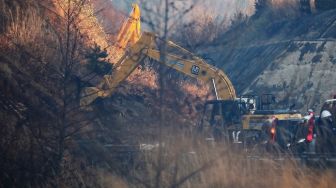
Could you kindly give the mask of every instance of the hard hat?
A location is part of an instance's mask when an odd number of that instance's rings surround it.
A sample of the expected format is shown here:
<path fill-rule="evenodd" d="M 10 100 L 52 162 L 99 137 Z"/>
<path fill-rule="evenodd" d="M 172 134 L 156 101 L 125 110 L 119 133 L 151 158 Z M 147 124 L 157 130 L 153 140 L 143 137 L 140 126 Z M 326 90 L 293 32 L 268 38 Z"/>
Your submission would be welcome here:
<path fill-rule="evenodd" d="M 332 116 L 330 112 L 327 110 L 323 110 L 321 114 L 321 118 L 324 118 Z"/>
<path fill-rule="evenodd" d="M 314 116 L 314 111 L 311 109 L 309 109 L 308 112 L 309 116 Z"/>

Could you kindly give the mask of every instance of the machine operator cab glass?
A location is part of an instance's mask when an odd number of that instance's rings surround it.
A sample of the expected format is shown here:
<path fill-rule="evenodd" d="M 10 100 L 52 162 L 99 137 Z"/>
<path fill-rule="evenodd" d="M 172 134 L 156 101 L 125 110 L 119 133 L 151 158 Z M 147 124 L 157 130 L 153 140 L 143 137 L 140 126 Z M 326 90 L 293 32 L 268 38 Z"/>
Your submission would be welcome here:
<path fill-rule="evenodd" d="M 232 125 L 239 124 L 241 121 L 241 116 L 250 113 L 252 113 L 255 107 L 255 105 L 245 100 L 235 99 L 237 100 L 217 100 L 207 101 L 204 107 L 203 117 L 202 118 L 201 123 L 201 127 L 216 127 L 220 126 L 224 128 L 225 128 Z"/>

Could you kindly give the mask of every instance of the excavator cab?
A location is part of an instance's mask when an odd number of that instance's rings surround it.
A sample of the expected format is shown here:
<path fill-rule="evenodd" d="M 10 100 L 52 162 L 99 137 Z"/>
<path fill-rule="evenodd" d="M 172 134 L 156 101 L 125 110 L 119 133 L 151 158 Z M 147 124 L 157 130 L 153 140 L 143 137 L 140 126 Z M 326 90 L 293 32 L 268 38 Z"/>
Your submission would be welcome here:
<path fill-rule="evenodd" d="M 244 115 L 249 114 L 253 114 L 257 109 L 257 97 L 253 95 L 244 95 L 240 97 L 233 100 L 230 99 L 226 100 L 210 100 L 205 103 L 203 111 L 203 116 L 201 120 L 201 127 L 204 126 L 214 126 L 216 117 L 221 119 L 222 123 L 222 127 L 227 126 L 225 127 L 241 123 L 241 117 Z"/>
<path fill-rule="evenodd" d="M 241 124 L 242 116 L 251 113 L 255 110 L 255 99 L 248 97 L 244 96 L 244 97 L 237 98 L 233 100 L 211 100 L 206 102 L 203 111 L 203 115 L 199 127 L 201 131 L 208 130 L 212 130 L 212 135 L 216 141 L 221 140 L 219 139 L 225 138 L 232 142 L 236 142 L 231 135 L 241 130 Z"/>
<path fill-rule="evenodd" d="M 240 137 L 242 121 L 242 116 L 244 115 L 253 113 L 256 109 L 256 98 L 250 95 L 248 96 L 246 95 L 239 98 L 234 99 L 222 100 L 211 100 L 206 102 L 204 106 L 202 119 L 199 125 L 199 129 L 203 132 L 208 132 L 211 136 L 216 142 L 221 141 L 232 143 L 241 143 Z"/>
<path fill-rule="evenodd" d="M 247 110 L 245 101 L 239 102 L 235 100 L 210 100 L 212 101 L 207 101 L 204 106 L 203 113 L 202 123 L 201 124 L 205 126 L 219 126 L 223 127 L 237 123 L 239 123 L 239 120 L 242 114 L 246 114 Z M 218 124 L 218 122 L 219 121 L 222 123 Z"/>
<path fill-rule="evenodd" d="M 274 95 L 270 94 L 256 95 L 251 94 L 247 95 L 243 95 L 240 97 L 233 100 L 232 99 L 226 100 L 215 100 L 207 101 L 204 106 L 203 115 L 200 125 L 200 129 L 214 129 L 216 130 L 221 129 L 222 133 L 227 135 L 234 144 L 242 140 L 237 136 L 238 132 L 243 133 L 243 130 L 247 130 L 251 129 L 251 123 L 252 121 L 258 124 L 265 122 L 268 122 L 270 118 L 274 115 L 273 105 L 275 104 L 275 99 Z"/>

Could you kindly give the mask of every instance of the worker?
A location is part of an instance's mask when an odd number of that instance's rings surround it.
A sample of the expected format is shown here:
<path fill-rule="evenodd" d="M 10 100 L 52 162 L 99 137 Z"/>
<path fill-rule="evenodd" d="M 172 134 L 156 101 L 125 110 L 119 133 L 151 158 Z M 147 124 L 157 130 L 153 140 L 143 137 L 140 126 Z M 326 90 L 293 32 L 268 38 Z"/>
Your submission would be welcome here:
<path fill-rule="evenodd" d="M 308 114 L 305 118 L 307 119 L 308 127 L 308 133 L 306 137 L 306 141 L 310 143 L 310 142 L 314 141 L 313 140 L 316 136 L 316 134 L 314 134 L 314 123 L 315 119 L 313 110 L 311 109 L 309 109 L 308 112 Z"/>
<path fill-rule="evenodd" d="M 314 111 L 311 109 L 310 108 L 307 112 L 307 113 L 304 117 L 304 119 L 308 121 L 310 119 L 314 116 Z"/>
<path fill-rule="evenodd" d="M 334 146 L 333 145 L 333 141 L 334 135 L 336 132 L 336 130 L 334 126 L 333 128 L 332 121 L 332 116 L 331 111 L 330 113 L 331 108 L 330 104 L 327 104 L 322 107 L 322 108 L 320 116 L 320 126 L 318 126 L 318 136 L 319 152 L 323 153 L 327 153 L 332 151 Z"/>
<path fill-rule="evenodd" d="M 308 147 L 308 149 L 307 147 L 309 153 L 315 153 L 316 141 L 316 135 L 315 118 L 314 110 L 310 109 L 308 111 L 308 114 L 306 118 L 307 119 L 308 131 L 308 132 L 306 136 L 306 143 Z"/>
<path fill-rule="evenodd" d="M 332 115 L 329 110 L 326 109 L 322 111 L 321 114 L 321 119 L 326 121 L 330 122 Z"/>
<path fill-rule="evenodd" d="M 325 106 L 321 113 L 320 117 L 323 125 L 327 127 L 333 131 L 335 134 L 336 130 L 336 127 L 333 126 L 333 122 L 331 121 L 333 121 L 331 111 L 330 113 L 331 108 L 330 110 L 329 106 L 326 107 Z"/>

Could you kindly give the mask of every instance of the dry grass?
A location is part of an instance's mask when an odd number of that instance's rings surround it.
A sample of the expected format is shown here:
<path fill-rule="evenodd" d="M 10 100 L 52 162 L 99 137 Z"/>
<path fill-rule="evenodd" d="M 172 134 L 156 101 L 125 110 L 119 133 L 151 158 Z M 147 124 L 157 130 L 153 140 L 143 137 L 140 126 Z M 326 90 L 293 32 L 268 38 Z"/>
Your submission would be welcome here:
<path fill-rule="evenodd" d="M 99 183 L 95 186 L 97 187 L 101 187 L 106 188 L 104 187 L 119 188 L 124 188 L 128 187 L 126 180 L 125 180 L 120 177 L 102 169 L 98 169 L 95 174 L 97 179 L 95 180 Z"/>
<path fill-rule="evenodd" d="M 15 9 L 8 9 L 9 24 L 6 28 L 6 33 L 2 36 L 8 41 L 10 41 L 16 45 L 18 45 L 22 48 L 27 49 L 32 52 L 41 52 L 44 56 L 43 51 L 44 47 L 42 46 L 43 44 L 36 42 L 38 41 L 40 42 L 42 37 L 49 35 L 44 29 L 45 29 L 43 25 L 45 22 L 40 16 L 36 9 L 32 8 L 27 8 L 29 9 L 24 10 L 18 7 Z"/>
<path fill-rule="evenodd" d="M 152 69 L 147 66 L 142 67 L 144 68 L 137 68 L 127 79 L 128 82 L 138 88 L 141 87 L 147 87 L 154 90 L 154 89 L 158 89 L 158 75 L 156 71 Z"/>
<path fill-rule="evenodd" d="M 69 166 L 66 171 L 63 187 L 155 187 L 156 184 L 160 187 L 332 187 L 335 174 L 333 171 L 323 170 L 312 170 L 291 161 L 284 163 L 278 163 L 274 161 L 264 161 L 246 160 L 245 153 L 235 151 L 223 144 L 216 144 L 205 142 L 203 136 L 198 137 L 195 132 L 187 131 L 183 129 L 165 129 L 162 130 L 162 134 L 156 133 L 156 140 L 150 139 L 142 139 L 148 143 L 157 142 L 160 138 L 162 142 L 162 147 L 158 149 L 142 153 L 136 160 L 132 171 L 126 176 L 117 176 L 109 171 L 96 168 L 84 163 L 83 168 L 78 158 L 74 159 L 67 164 Z M 13 42 L 32 52 L 39 54 L 47 61 L 53 49 L 45 47 L 50 43 L 44 38 L 49 32 L 45 30 L 44 26 L 45 22 L 41 17 L 36 10 L 16 10 L 18 13 L 12 13 L 11 22 L 7 29 L 7 37 L 12 38 Z M 157 79 L 156 74 L 151 70 L 146 70 L 147 74 L 136 72 L 129 79 L 134 81 L 134 85 L 146 85 L 157 89 Z M 206 96 L 208 91 L 204 85 L 197 86 L 191 84 L 183 84 L 186 91 L 192 93 L 196 93 L 200 96 Z M 105 36 L 99 26 L 96 33 L 87 33 L 89 39 L 95 39 L 94 43 L 101 43 L 100 46 L 105 46 Z M 81 18 L 92 17 L 88 21 L 87 25 L 83 25 L 83 34 L 87 28 L 96 27 L 97 21 L 92 16 L 91 8 L 89 7 Z M 178 127 L 176 115 L 167 113 L 166 117 L 169 117 L 169 123 Z M 53 62 L 54 57 L 50 57 L 49 62 Z M 201 93 L 198 87 L 204 88 Z M 69 169 L 75 169 L 75 172 L 68 170 Z M 54 38 L 49 38 L 55 43 Z M 25 142 L 24 138 L 21 142 Z"/>
<path fill-rule="evenodd" d="M 56 9 L 56 11 L 61 17 L 65 17 L 68 6 L 77 11 L 79 11 L 79 13 L 77 21 L 77 26 L 80 31 L 82 35 L 86 37 L 86 44 L 91 46 L 95 44 L 99 46 L 103 49 L 108 47 L 109 45 L 107 40 L 107 36 L 102 25 L 98 20 L 95 14 L 94 8 L 90 1 L 75 0 L 71 0 L 70 3 L 66 0 L 54 0 L 54 5 Z M 83 4 L 82 6 L 82 2 L 86 2 Z M 79 7 L 77 8 L 72 8 L 74 7 Z M 80 6 L 80 11 L 79 9 Z"/>
<path fill-rule="evenodd" d="M 312 169 L 301 165 L 293 161 L 258 160 L 246 159 L 246 154 L 241 151 L 235 151 L 223 144 L 215 144 L 202 141 L 204 139 L 193 137 L 192 134 L 180 134 L 183 130 L 168 130 L 164 129 L 162 137 L 162 148 L 143 153 L 137 162 L 127 186 L 123 184 L 126 187 L 155 187 L 156 184 L 160 187 L 186 187 L 190 188 L 199 187 L 250 187 L 254 188 L 267 187 L 277 187 L 281 188 L 294 187 L 332 187 L 336 174 L 330 170 Z M 159 184 L 157 184 L 157 173 L 160 172 Z"/>
<path fill-rule="evenodd" d="M 211 85 L 209 85 L 199 82 L 195 84 L 195 83 L 182 82 L 181 86 L 184 92 L 190 95 L 195 98 L 196 97 L 204 99 L 213 98 L 215 97 L 210 94 L 213 92 L 210 86 Z"/>

